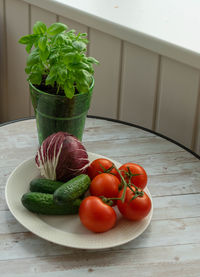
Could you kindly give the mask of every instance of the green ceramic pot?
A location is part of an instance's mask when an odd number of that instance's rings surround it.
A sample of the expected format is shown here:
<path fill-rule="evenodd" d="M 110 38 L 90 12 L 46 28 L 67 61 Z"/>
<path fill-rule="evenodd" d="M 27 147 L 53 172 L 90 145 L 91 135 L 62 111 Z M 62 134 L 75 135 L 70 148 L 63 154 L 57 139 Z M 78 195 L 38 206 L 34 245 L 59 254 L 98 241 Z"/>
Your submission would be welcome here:
<path fill-rule="evenodd" d="M 85 121 L 90 105 L 92 93 L 94 85 L 94 79 L 93 82 L 88 93 L 80 94 L 75 95 L 72 99 L 69 99 L 64 96 L 54 95 L 49 94 L 38 89 L 34 85 L 30 83 L 29 84 L 30 91 L 32 103 L 35 112 L 38 134 L 39 144 L 41 145 L 44 139 L 50 135 L 59 131 L 63 131 L 72 134 L 77 137 L 81 142 L 85 125 Z"/>

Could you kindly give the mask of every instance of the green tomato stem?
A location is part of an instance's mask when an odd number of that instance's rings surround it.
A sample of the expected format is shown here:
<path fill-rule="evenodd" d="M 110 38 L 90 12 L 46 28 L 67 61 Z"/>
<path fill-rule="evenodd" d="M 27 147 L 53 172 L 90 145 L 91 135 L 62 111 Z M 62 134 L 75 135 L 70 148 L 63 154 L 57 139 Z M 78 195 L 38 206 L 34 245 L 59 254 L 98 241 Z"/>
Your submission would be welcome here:
<path fill-rule="evenodd" d="M 103 202 L 109 205 L 111 205 L 113 204 L 112 200 L 121 200 L 123 203 L 125 200 L 126 190 L 128 186 L 134 194 L 134 195 L 131 200 L 131 201 L 138 197 L 142 197 L 144 194 L 144 192 L 143 191 L 139 191 L 137 187 L 133 184 L 130 183 L 130 179 L 132 178 L 129 178 L 129 183 L 126 182 L 119 169 L 113 164 L 113 169 L 114 167 L 120 176 L 122 182 L 123 188 L 123 192 L 121 197 L 115 198 L 107 198 L 103 196 L 101 198 Z M 135 189 L 135 191 L 133 190 L 131 186 L 133 186 Z"/>
<path fill-rule="evenodd" d="M 122 182 L 123 188 L 123 192 L 121 198 L 118 200 L 121 200 L 123 203 L 125 201 L 125 197 L 126 191 L 128 185 L 121 173 L 119 169 L 114 165 L 114 167 L 120 176 Z"/>

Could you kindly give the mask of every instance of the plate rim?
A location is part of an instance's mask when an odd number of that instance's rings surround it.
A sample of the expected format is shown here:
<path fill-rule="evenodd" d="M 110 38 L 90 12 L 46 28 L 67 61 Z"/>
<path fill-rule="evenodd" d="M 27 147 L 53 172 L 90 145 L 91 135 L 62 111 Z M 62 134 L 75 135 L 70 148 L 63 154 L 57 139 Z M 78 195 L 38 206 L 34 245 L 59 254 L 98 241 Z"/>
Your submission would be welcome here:
<path fill-rule="evenodd" d="M 21 162 L 10 174 L 6 182 L 5 191 L 5 197 L 6 203 L 11 213 L 18 222 L 30 232 L 39 237 L 45 240 L 62 246 L 69 247 L 77 249 L 94 250 L 98 250 L 116 247 L 127 243 L 137 238 L 138 237 L 146 230 L 150 223 L 152 219 L 153 213 L 153 201 L 150 192 L 147 187 L 143 190 L 147 193 L 151 200 L 152 206 L 151 205 L 151 210 L 147 217 L 148 219 L 146 223 L 139 233 L 138 233 L 136 237 L 134 237 L 127 239 L 121 240 L 121 241 L 117 243 L 113 243 L 113 242 L 105 246 L 99 247 L 94 246 L 96 245 L 90 245 L 83 247 L 79 247 L 78 245 L 71 243 L 72 244 L 61 242 L 60 242 L 56 239 L 48 239 L 46 235 L 42 233 L 41 235 L 41 233 L 27 227 L 28 224 L 24 223 L 22 219 L 18 217 L 17 212 L 14 211 L 12 206 L 10 203 L 8 192 L 8 188 L 10 181 L 10 180 L 17 171 L 23 166 L 28 163 L 32 163 L 33 162 L 35 158 L 31 157 Z M 95 153 L 87 151 L 89 157 L 90 154 L 96 156 L 96 158 L 106 158 L 116 163 L 120 166 L 122 164 L 114 159 Z M 52 229 L 52 231 L 60 232 L 64 232 L 64 231 L 54 228 L 50 225 L 40 219 L 42 221 L 42 225 L 47 225 L 49 229 Z M 38 218 L 37 214 L 32 213 L 31 212 L 27 210 L 27 212 L 32 214 L 33 217 L 37 217 Z M 94 233 L 96 234 L 91 233 L 91 235 L 97 235 L 99 234 Z M 105 233 L 99 233 L 101 234 L 99 235 L 104 234 Z"/>

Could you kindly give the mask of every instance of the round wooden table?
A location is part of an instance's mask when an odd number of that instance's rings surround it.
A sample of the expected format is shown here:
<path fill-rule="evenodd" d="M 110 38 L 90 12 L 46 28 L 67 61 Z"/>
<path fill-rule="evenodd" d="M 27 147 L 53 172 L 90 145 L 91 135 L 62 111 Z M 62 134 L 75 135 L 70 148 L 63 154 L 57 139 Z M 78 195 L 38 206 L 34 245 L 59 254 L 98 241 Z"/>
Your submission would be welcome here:
<path fill-rule="evenodd" d="M 153 133 L 131 126 L 114 121 L 92 118 L 87 119 L 83 142 L 88 151 L 103 155 L 123 163 L 128 162 L 134 162 L 144 166 L 148 175 L 148 187 L 153 198 L 154 210 L 152 221 L 144 233 L 134 240 L 126 244 L 104 250 L 81 250 L 60 246 L 42 239 L 25 229 L 13 216 L 6 205 L 5 196 L 5 185 L 8 177 L 15 167 L 25 160 L 35 155 L 38 145 L 35 119 L 24 120 L 4 125 L 0 128 L 0 228 L 0 276 L 16 276 L 25 277 L 40 276 L 44 277 L 85 276 L 157 276 L 200 277 L 200 162 L 198 157 L 175 144 Z"/>

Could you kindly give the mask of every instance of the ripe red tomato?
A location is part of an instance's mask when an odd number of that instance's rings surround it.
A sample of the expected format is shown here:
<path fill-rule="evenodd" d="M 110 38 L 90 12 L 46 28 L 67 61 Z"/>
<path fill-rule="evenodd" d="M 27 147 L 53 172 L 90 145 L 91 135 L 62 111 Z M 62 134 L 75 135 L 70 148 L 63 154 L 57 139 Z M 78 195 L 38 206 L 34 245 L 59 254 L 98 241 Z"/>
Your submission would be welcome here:
<path fill-rule="evenodd" d="M 89 165 L 88 170 L 88 174 L 92 181 L 93 178 L 101 173 L 105 172 L 109 173 L 116 175 L 117 173 L 116 169 L 114 168 L 109 172 L 108 172 L 109 170 L 113 165 L 113 163 L 109 160 L 104 158 L 100 158 L 95 160 Z"/>
<path fill-rule="evenodd" d="M 147 216 L 149 213 L 151 209 L 152 203 L 151 205 L 151 201 L 148 195 L 144 192 L 143 196 L 139 196 L 132 200 L 131 200 L 134 196 L 135 195 L 133 191 L 128 187 L 127 187 L 126 191 L 125 200 L 123 203 L 121 200 L 117 200 L 117 205 L 120 212 L 124 217 L 130 220 L 140 220 Z M 123 192 L 123 190 L 119 192 L 119 198 L 122 196 Z M 132 188 L 135 192 L 135 189 L 132 185 Z"/>
<path fill-rule="evenodd" d="M 82 223 L 86 228 L 94 232 L 98 233 L 107 231 L 112 228 L 115 224 L 117 219 L 116 214 L 113 208 L 104 203 L 101 199 L 95 196 L 87 196 L 82 202 L 79 209 L 79 216 Z"/>
<path fill-rule="evenodd" d="M 111 174 L 107 173 L 104 173 L 97 175 L 92 181 L 90 185 L 90 194 L 96 196 L 104 196 L 108 198 L 113 198 L 118 197 L 119 191 L 120 182 L 118 178 L 115 176 Z"/>
<path fill-rule="evenodd" d="M 137 164 L 133 163 L 124 163 L 119 169 L 123 177 L 124 177 L 127 183 L 129 180 L 129 169 L 131 174 L 139 174 L 139 175 L 131 177 L 131 183 L 138 187 L 138 188 L 143 189 L 146 187 L 147 181 L 147 175 L 145 170 L 144 169 L 144 168 Z M 121 178 L 119 174 L 117 172 L 117 176 L 121 181 Z"/>

